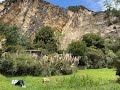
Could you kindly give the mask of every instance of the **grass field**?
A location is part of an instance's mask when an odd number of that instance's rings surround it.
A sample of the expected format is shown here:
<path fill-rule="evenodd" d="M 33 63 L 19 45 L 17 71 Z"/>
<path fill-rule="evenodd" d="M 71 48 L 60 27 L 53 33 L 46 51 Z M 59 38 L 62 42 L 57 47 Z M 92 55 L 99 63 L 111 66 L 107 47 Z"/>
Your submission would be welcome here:
<path fill-rule="evenodd" d="M 86 70 L 81 70 L 78 72 L 74 74 L 65 76 L 57 76 L 47 77 L 50 78 L 50 82 L 48 83 L 42 83 L 42 78 L 45 78 L 43 77 L 35 77 L 31 76 L 15 77 L 7 77 L 0 75 L 0 90 L 120 90 L 120 84 L 116 83 L 117 77 L 115 74 L 115 70 L 113 69 L 90 69 Z M 21 79 L 25 81 L 26 88 L 22 88 L 17 86 L 11 85 L 11 80 L 12 80 L 15 79 L 21 80 Z"/>

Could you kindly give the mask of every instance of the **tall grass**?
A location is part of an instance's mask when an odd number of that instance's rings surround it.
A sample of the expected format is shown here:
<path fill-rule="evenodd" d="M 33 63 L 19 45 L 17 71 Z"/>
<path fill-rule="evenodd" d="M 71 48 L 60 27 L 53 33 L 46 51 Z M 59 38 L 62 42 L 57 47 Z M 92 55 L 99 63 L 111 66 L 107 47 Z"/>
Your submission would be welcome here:
<path fill-rule="evenodd" d="M 55 54 L 50 56 L 46 56 L 46 55 L 42 57 L 38 58 L 31 57 L 33 56 L 27 53 L 21 53 L 17 54 L 13 53 L 14 54 L 7 53 L 4 57 L 0 59 L 0 73 L 6 75 L 32 75 L 36 76 L 40 75 L 43 76 L 60 75 L 62 74 L 65 75 L 71 74 L 77 71 L 77 66 L 79 61 L 79 57 L 73 57 L 69 54 Z M 7 66 L 9 67 L 6 67 Z"/>

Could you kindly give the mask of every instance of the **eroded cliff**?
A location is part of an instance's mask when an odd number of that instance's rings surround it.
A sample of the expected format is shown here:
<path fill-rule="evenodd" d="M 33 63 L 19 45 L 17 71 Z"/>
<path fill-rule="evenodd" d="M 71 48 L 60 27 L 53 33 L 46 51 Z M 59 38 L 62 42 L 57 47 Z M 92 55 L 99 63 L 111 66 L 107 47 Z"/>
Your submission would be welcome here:
<path fill-rule="evenodd" d="M 67 45 L 73 41 L 71 40 L 77 40 L 81 38 L 84 34 L 93 32 L 94 33 L 98 33 L 102 35 L 102 36 L 113 35 L 119 35 L 120 37 L 120 25 L 118 21 L 116 22 L 118 23 L 112 23 L 110 26 L 109 21 L 109 19 L 111 19 L 110 21 L 115 21 L 119 19 L 116 17 L 106 18 L 106 15 L 108 15 L 104 12 L 94 13 L 94 12 L 87 9 L 79 9 L 79 11 L 77 12 L 73 12 L 69 10 L 58 7 L 51 4 L 45 1 L 41 0 L 6 0 L 4 6 L 5 7 L 1 9 L 1 5 L 0 8 L 1 11 L 0 16 L 0 21 L 6 23 L 13 25 L 16 25 L 21 28 L 22 31 L 21 32 L 29 36 L 30 36 L 34 37 L 34 33 L 40 28 L 44 26 L 49 26 L 56 30 L 57 30 L 62 33 L 61 37 L 59 38 L 61 46 L 61 49 L 66 49 Z M 12 3 L 7 3 L 9 1 Z"/>

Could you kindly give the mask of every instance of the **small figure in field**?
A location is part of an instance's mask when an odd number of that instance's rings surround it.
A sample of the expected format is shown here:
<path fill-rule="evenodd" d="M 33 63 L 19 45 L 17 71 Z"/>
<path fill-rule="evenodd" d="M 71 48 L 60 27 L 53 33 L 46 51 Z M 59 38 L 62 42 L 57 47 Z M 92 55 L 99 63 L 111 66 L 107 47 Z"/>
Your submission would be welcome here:
<path fill-rule="evenodd" d="M 50 79 L 48 78 L 43 78 L 42 81 L 44 83 L 50 82 Z"/>

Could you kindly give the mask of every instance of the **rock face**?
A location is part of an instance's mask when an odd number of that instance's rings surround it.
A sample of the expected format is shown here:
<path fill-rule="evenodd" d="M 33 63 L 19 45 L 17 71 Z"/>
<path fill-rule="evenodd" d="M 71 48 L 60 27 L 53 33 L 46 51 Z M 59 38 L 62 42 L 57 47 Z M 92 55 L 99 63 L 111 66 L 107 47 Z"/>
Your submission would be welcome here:
<path fill-rule="evenodd" d="M 4 4 L 2 3 L 0 3 L 0 10 L 1 12 L 4 8 Z"/>
<path fill-rule="evenodd" d="M 3 3 L 5 3 L 4 8 L 2 8 L 2 12 L 0 14 L 0 21 L 13 25 L 15 25 L 21 28 L 22 31 L 21 32 L 30 36 L 34 38 L 34 35 L 36 31 L 40 28 L 44 26 L 49 26 L 57 30 L 62 33 L 62 35 L 60 39 L 61 49 L 66 49 L 67 45 L 71 43 L 73 39 L 74 40 L 77 40 L 81 38 L 84 34 L 93 32 L 94 33 L 98 33 L 102 35 L 102 36 L 106 36 L 110 34 L 115 35 L 119 35 L 120 37 L 120 26 L 119 22 L 109 25 L 108 18 L 106 18 L 106 14 L 105 12 L 101 12 L 96 14 L 93 12 L 86 9 L 81 9 L 77 12 L 73 12 L 66 9 L 61 8 L 53 5 L 45 1 L 41 0 L 7 0 Z M 111 21 L 114 21 L 118 19 L 119 18 L 114 17 L 110 17 Z M 1 10 L 1 6 L 0 4 L 0 8 Z"/>

